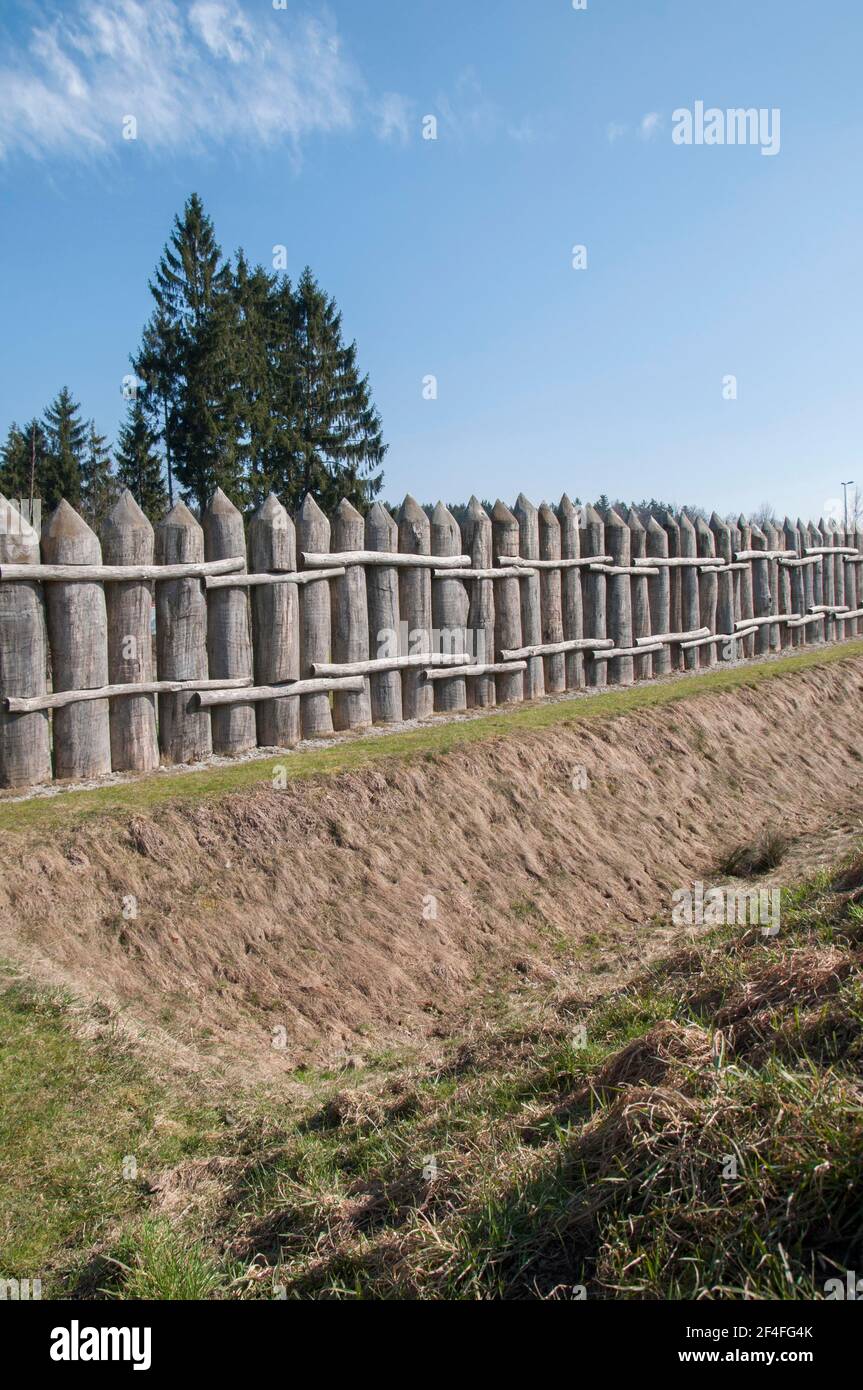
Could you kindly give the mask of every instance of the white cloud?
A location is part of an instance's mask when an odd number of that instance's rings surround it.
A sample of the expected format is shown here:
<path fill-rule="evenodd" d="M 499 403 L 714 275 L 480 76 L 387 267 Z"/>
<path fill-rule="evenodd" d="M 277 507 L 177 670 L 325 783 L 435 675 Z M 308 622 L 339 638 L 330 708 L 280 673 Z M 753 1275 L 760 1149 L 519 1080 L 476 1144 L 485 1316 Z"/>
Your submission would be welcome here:
<path fill-rule="evenodd" d="M 175 0 L 79 0 L 33 28 L 27 40 L 0 71 L 0 159 L 16 153 L 38 158 L 88 158 L 120 150 L 124 116 L 135 116 L 138 142 L 156 152 L 188 152 L 230 143 L 240 147 L 298 146 L 308 134 L 346 132 L 361 122 L 370 122 L 383 139 L 400 138 L 407 119 L 407 104 L 396 93 L 373 101 L 332 23 L 294 17 L 265 5 L 244 6 L 237 0 L 195 0 L 191 5 Z"/>
<path fill-rule="evenodd" d="M 608 141 L 613 144 L 619 139 L 623 137 L 627 132 L 628 127 L 624 124 L 619 122 L 612 122 L 608 125 L 606 133 Z"/>
<path fill-rule="evenodd" d="M 659 112 L 649 112 L 642 117 L 639 128 L 639 133 L 642 139 L 649 140 L 661 129 L 662 123 L 662 118 Z"/>
<path fill-rule="evenodd" d="M 412 110 L 412 103 L 398 93 L 385 93 L 377 104 L 377 133 L 382 140 L 393 140 L 405 145 L 410 137 Z"/>

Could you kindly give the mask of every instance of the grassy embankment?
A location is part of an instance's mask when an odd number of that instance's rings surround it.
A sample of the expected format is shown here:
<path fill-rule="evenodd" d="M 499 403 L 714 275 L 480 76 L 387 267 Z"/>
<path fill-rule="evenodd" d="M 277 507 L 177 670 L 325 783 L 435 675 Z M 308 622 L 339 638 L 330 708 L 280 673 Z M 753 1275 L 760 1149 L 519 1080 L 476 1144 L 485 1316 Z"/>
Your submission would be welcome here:
<path fill-rule="evenodd" d="M 0 1133 L 2 1276 L 43 1277 L 44 1295 L 177 1298 L 286 1297 L 571 1298 L 580 1284 L 591 1297 L 819 1297 L 834 1274 L 863 1266 L 863 972 L 863 856 L 784 895 L 781 933 L 768 939 L 757 928 L 723 927 L 702 936 L 588 1011 L 576 998 L 549 1009 L 544 1027 L 526 1029 L 516 1017 L 446 1046 L 441 1060 L 386 1056 L 364 1071 L 304 1076 L 305 1100 L 275 1094 L 203 1099 L 160 1082 L 104 1017 L 13 983 L 0 998 L 0 1087 L 5 1101 Z M 123 1158 L 136 1156 L 138 1178 L 123 1179 Z"/>

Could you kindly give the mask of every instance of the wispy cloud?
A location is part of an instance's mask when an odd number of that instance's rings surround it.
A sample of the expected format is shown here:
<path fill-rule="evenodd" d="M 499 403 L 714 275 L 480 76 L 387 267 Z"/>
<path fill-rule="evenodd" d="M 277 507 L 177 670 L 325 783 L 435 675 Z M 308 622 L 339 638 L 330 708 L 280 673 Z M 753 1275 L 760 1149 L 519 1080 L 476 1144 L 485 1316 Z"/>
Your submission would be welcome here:
<path fill-rule="evenodd" d="M 347 131 L 366 121 L 383 139 L 401 138 L 406 128 L 406 104 L 395 93 L 375 102 L 330 21 L 294 19 L 290 13 L 262 5 L 244 6 L 237 0 L 196 0 L 191 4 L 165 0 L 80 0 L 35 26 L 0 72 L 0 158 L 19 153 L 38 158 L 57 156 L 85 158 L 108 154 L 120 147 L 124 117 L 135 117 L 138 141 L 157 152 L 187 152 L 230 142 L 239 147 L 298 146 L 307 135 Z"/>
<path fill-rule="evenodd" d="M 414 115 L 413 103 L 398 93 L 385 93 L 377 104 L 377 133 L 381 139 L 406 144 L 410 137 L 412 119 Z"/>
<path fill-rule="evenodd" d="M 642 117 L 639 126 L 639 135 L 644 140 L 650 140 L 658 133 L 661 128 L 663 123 L 662 116 L 657 112 L 649 112 Z"/>
<path fill-rule="evenodd" d="M 606 133 L 608 142 L 613 144 L 627 133 L 628 128 L 625 124 L 618 122 L 612 122 L 607 126 Z"/>

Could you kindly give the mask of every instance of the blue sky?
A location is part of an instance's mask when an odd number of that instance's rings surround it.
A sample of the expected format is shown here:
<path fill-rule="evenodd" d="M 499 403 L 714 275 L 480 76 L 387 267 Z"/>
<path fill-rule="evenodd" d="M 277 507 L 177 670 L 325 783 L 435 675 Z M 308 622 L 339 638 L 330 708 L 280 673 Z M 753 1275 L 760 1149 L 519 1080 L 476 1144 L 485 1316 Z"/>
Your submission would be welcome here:
<path fill-rule="evenodd" d="M 858 94 L 863 10 L 858 0 L 592 0 L 581 11 L 568 0 L 291 0 L 281 11 L 269 0 L 4 1 L 0 29 L 0 270 L 3 306 L 0 429 L 31 416 L 66 382 L 101 428 L 113 436 L 123 412 L 121 381 L 151 305 L 146 284 L 177 212 L 192 189 L 201 193 L 223 247 L 270 264 L 273 245 L 285 244 L 292 276 L 307 262 L 337 299 L 371 380 L 388 442 L 386 497 L 544 496 L 649 495 L 747 512 L 768 499 L 782 512 L 819 514 L 849 477 L 861 480 L 861 114 Z M 671 114 L 700 100 L 713 107 L 779 108 L 782 147 L 772 158 L 755 146 L 676 145 Z M 587 270 L 571 267 L 575 244 L 587 246 Z M 423 399 L 423 377 L 437 377 L 437 400 Z M 737 400 L 723 399 L 723 377 L 737 377 Z M 121 138 L 126 115 L 137 118 L 137 139 Z M 427 115 L 437 119 L 437 140 L 421 138 Z"/>

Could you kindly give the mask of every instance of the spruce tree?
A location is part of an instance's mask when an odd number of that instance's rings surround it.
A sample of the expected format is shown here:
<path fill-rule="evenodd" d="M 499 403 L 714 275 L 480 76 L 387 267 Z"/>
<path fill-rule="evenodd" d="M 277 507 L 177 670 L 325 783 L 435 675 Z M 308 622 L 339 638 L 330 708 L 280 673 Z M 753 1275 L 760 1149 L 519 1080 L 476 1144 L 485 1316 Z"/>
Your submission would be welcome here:
<path fill-rule="evenodd" d="M 0 454 L 0 493 L 10 500 L 27 496 L 29 487 L 30 447 L 25 433 L 13 422 L 10 426 Z"/>
<path fill-rule="evenodd" d="M 117 499 L 117 486 L 106 438 L 97 432 L 94 421 L 89 422 L 81 463 L 81 513 L 92 529 L 99 535 L 104 520 Z"/>
<path fill-rule="evenodd" d="M 382 488 L 381 466 L 387 446 L 383 444 L 381 419 L 371 400 L 368 378 L 358 375 L 356 342 L 346 345 L 342 338 L 342 318 L 333 298 L 324 294 L 307 266 L 300 279 L 294 298 L 294 342 L 296 354 L 297 430 L 298 470 L 283 485 L 283 500 L 288 505 L 286 493 L 294 503 L 310 491 L 325 509 L 332 509 L 343 496 L 357 506 L 366 507 Z"/>
<path fill-rule="evenodd" d="M 163 516 L 169 504 L 162 475 L 162 463 L 157 450 L 157 435 L 148 422 L 143 401 L 138 398 L 129 402 L 127 420 L 119 432 L 115 451 L 118 485 L 130 490 L 138 504 L 154 526 Z"/>
<path fill-rule="evenodd" d="M 172 434 L 172 425 L 176 423 L 182 381 L 181 358 L 181 336 L 178 324 L 170 321 L 165 313 L 156 309 L 145 327 L 139 352 L 130 359 L 139 381 L 136 391 L 141 400 L 146 420 L 163 447 L 169 506 L 173 506 L 174 476 Z"/>
<path fill-rule="evenodd" d="M 47 442 L 47 450 L 41 471 L 40 486 L 44 512 L 53 509 L 64 497 L 74 507 L 79 507 L 81 496 L 81 465 L 88 429 L 80 417 L 80 407 L 65 385 L 45 411 L 44 426 Z"/>
<path fill-rule="evenodd" d="M 234 497 L 241 490 L 242 468 L 238 461 L 238 443 L 230 406 L 232 383 L 236 375 L 233 360 L 231 269 L 223 260 L 212 224 L 197 193 L 187 200 L 182 219 L 178 216 L 150 286 L 162 327 L 162 347 L 173 354 L 173 361 L 157 360 L 150 364 L 157 378 L 163 370 L 175 373 L 168 409 L 168 426 L 174 474 L 186 494 L 202 511 L 217 485 Z"/>

